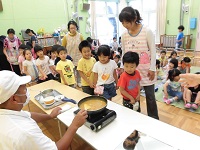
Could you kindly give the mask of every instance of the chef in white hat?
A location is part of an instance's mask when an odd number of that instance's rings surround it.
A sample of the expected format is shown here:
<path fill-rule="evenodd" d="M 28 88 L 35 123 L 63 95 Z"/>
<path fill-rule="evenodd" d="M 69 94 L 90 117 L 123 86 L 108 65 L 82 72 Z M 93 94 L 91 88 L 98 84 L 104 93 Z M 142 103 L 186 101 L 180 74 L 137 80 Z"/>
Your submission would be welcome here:
<path fill-rule="evenodd" d="M 83 125 L 86 120 L 87 116 L 87 112 L 82 110 L 77 114 L 66 132 L 62 138 L 56 143 L 43 134 L 37 123 L 43 121 L 57 117 L 60 112 L 61 108 L 58 107 L 53 110 L 50 115 L 30 112 L 22 111 L 23 106 L 25 106 L 30 101 L 30 96 L 25 84 L 31 81 L 31 76 L 19 76 L 13 72 L 4 70 L 5 71 L 0 71 L 0 149 L 5 150 L 9 150 L 13 149 L 18 150 L 53 150 L 68 149 L 73 138 L 78 128 Z"/>

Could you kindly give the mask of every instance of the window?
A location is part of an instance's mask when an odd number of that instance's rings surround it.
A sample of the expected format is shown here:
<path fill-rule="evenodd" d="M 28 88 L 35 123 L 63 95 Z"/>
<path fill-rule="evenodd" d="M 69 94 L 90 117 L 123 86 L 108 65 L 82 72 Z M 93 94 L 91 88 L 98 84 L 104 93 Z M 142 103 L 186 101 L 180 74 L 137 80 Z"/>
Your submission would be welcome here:
<path fill-rule="evenodd" d="M 153 32 L 155 35 L 156 33 L 156 6 L 157 0 L 134 0 L 129 3 L 129 6 L 133 7 L 134 9 L 138 9 L 143 20 L 143 24 L 148 26 Z"/>
<path fill-rule="evenodd" d="M 118 11 L 118 6 L 116 2 L 109 2 L 95 1 L 95 26 L 94 24 L 95 32 L 95 38 L 99 40 L 101 44 L 106 44 L 110 45 L 110 44 L 112 41 L 113 37 L 119 38 L 118 37 L 118 18 L 117 13 L 118 15 L 117 9 Z M 91 13 L 90 11 L 89 13 Z"/>

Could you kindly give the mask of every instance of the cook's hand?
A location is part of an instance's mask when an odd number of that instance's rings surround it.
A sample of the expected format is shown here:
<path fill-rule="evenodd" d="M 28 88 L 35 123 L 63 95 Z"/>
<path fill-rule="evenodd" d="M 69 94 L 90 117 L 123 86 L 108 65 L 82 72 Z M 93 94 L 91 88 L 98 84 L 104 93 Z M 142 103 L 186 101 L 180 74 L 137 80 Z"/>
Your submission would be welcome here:
<path fill-rule="evenodd" d="M 147 76 L 150 78 L 148 79 L 152 81 L 153 79 L 154 81 L 155 75 L 155 71 L 153 71 L 149 70 Z"/>
<path fill-rule="evenodd" d="M 86 121 L 87 116 L 88 118 L 87 111 L 85 110 L 80 110 L 77 114 L 73 120 L 71 125 L 76 127 L 77 129 L 83 125 Z"/>
<path fill-rule="evenodd" d="M 179 75 L 181 79 L 178 81 L 182 83 L 182 86 L 187 87 L 193 87 L 198 85 L 199 83 L 200 85 L 200 75 L 198 74 L 186 73 L 188 74 L 181 74 Z"/>
<path fill-rule="evenodd" d="M 50 114 L 51 118 L 55 118 L 61 113 L 60 110 L 63 110 L 59 107 L 55 107 L 57 108 L 54 108 Z"/>

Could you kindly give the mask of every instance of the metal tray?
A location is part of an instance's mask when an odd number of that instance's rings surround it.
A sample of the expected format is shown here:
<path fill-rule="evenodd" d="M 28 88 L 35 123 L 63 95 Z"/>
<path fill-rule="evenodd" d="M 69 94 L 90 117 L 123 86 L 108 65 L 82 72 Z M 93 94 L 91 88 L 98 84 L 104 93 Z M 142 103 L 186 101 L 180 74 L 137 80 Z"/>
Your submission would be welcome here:
<path fill-rule="evenodd" d="M 43 108 L 49 110 L 47 109 L 51 109 L 55 107 L 64 103 L 66 102 L 64 101 L 55 101 L 54 104 L 50 105 L 45 105 L 41 100 L 41 98 L 43 98 L 42 94 L 40 93 L 34 97 L 37 102 L 38 100 L 38 102 Z M 55 90 L 53 90 L 53 95 L 54 97 L 60 95 L 64 95 Z"/>

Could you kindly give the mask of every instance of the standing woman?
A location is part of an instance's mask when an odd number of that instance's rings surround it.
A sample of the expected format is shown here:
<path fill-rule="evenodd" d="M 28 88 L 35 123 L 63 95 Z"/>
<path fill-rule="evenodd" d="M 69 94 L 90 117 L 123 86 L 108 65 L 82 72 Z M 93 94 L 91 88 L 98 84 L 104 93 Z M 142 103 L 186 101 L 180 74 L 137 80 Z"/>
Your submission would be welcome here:
<path fill-rule="evenodd" d="M 28 45 L 33 49 L 31 49 L 34 59 L 38 58 L 37 57 L 37 56 L 34 51 L 34 48 L 37 43 L 38 45 L 38 41 L 36 33 L 32 30 L 30 29 L 28 29 L 24 32 L 27 34 L 30 36 L 31 36 L 29 43 L 28 41 L 27 44 Z"/>
<path fill-rule="evenodd" d="M 68 22 L 68 31 L 69 31 L 63 38 L 62 42 L 62 46 L 66 47 L 68 54 L 69 55 L 72 57 L 74 66 L 75 66 L 74 72 L 77 79 L 77 83 L 78 87 L 81 87 L 81 78 L 77 70 L 78 61 L 82 58 L 82 56 L 80 52 L 78 47 L 81 41 L 83 41 L 83 36 L 79 33 L 77 32 L 78 28 L 78 27 L 77 23 L 73 20 L 72 20 Z"/>
<path fill-rule="evenodd" d="M 21 42 L 17 36 L 15 36 L 15 32 L 14 29 L 11 28 L 7 30 L 7 35 L 8 35 L 4 40 L 4 49 L 3 51 L 7 59 L 7 60 L 10 64 L 12 71 L 14 71 L 16 74 L 21 75 L 18 61 L 19 53 L 19 49 L 18 51 L 20 44 L 21 46 Z"/>
<path fill-rule="evenodd" d="M 119 15 L 119 19 L 122 24 L 127 30 L 121 37 L 122 46 L 123 52 L 123 54 L 129 51 L 137 52 L 140 56 L 140 60 L 139 64 L 137 68 L 139 71 L 141 75 L 142 79 L 140 83 L 140 85 L 144 87 L 145 93 L 146 94 L 147 110 L 148 116 L 152 117 L 159 120 L 157 106 L 155 96 L 154 85 L 156 81 L 155 73 L 156 71 L 156 53 L 154 36 L 151 30 L 141 24 L 142 19 L 139 14 L 138 10 L 134 9 L 131 7 L 125 7 L 121 12 Z"/>

